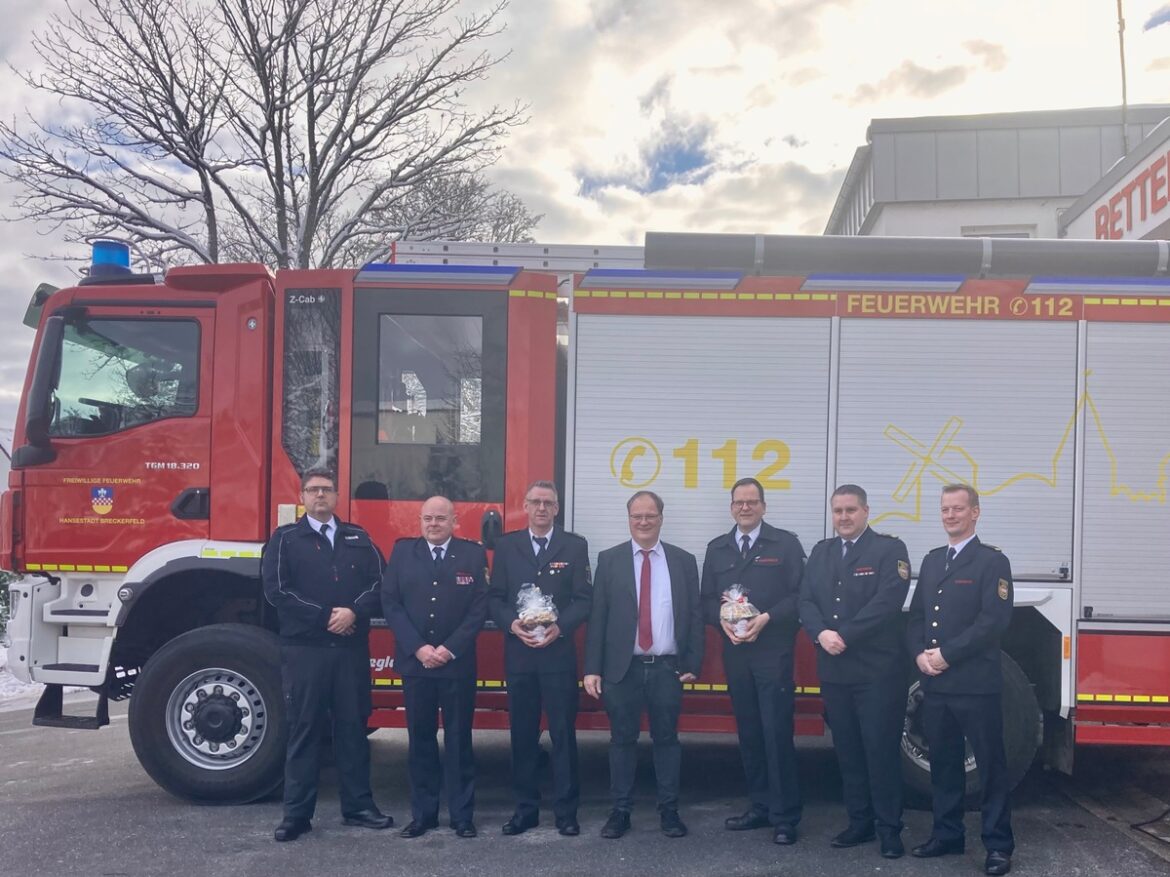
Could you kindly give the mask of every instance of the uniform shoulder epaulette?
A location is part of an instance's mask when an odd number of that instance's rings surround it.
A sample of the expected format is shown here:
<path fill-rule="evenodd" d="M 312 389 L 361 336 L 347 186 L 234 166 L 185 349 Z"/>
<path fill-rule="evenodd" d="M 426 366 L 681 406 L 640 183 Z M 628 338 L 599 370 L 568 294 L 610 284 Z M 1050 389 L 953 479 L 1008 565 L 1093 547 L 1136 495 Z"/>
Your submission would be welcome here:
<path fill-rule="evenodd" d="M 944 545 L 945 546 L 940 546 L 930 550 L 927 554 L 944 553 L 946 552 L 948 546 Z"/>
<path fill-rule="evenodd" d="M 830 536 L 820 540 L 815 545 L 820 545 L 834 541 L 838 537 L 834 536 Z"/>
<path fill-rule="evenodd" d="M 874 535 L 883 538 L 887 539 L 896 540 L 901 539 L 897 535 L 873 531 Z"/>
<path fill-rule="evenodd" d="M 776 527 L 773 525 L 766 525 L 771 527 L 775 531 L 779 534 L 786 535 L 796 539 L 800 538 L 792 531 L 780 527 Z"/>
<path fill-rule="evenodd" d="M 585 537 L 580 534 L 573 531 L 563 530 L 563 533 L 567 536 L 574 537 L 580 539 L 585 540 Z"/>
<path fill-rule="evenodd" d="M 395 541 L 396 545 L 401 543 L 408 542 L 412 542 L 421 537 L 417 536 L 399 536 Z"/>
<path fill-rule="evenodd" d="M 992 550 L 996 552 L 1002 553 L 1002 549 L 997 546 L 985 542 L 979 541 L 981 546 Z"/>

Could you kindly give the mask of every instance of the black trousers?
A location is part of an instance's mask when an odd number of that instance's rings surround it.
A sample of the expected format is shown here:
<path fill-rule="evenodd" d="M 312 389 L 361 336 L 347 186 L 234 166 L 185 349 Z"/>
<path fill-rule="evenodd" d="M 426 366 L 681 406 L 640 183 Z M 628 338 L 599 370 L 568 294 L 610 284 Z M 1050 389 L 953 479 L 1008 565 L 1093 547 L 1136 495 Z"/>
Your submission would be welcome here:
<path fill-rule="evenodd" d="M 371 708 L 368 648 L 305 646 L 281 644 L 281 666 L 288 732 L 284 789 L 284 817 L 310 819 L 315 812 L 322 737 L 331 716 L 334 755 L 338 774 L 342 814 L 349 814 L 375 807 L 370 786 L 370 759 L 366 728 Z"/>
<path fill-rule="evenodd" d="M 933 837 L 946 842 L 964 838 L 965 758 L 964 737 L 971 744 L 981 782 L 982 840 L 987 851 L 1014 852 L 1014 839 L 1010 821 L 1010 804 L 1003 736 L 1001 695 L 941 694 L 927 692 L 920 707 L 922 726 L 929 744 L 933 806 Z"/>
<path fill-rule="evenodd" d="M 888 677 L 869 682 L 849 684 L 821 682 L 821 693 L 842 776 L 843 796 L 850 827 L 859 829 L 874 826 L 881 835 L 897 835 L 902 829 L 902 788 L 900 747 L 905 715 L 906 686 L 897 672 Z"/>
<path fill-rule="evenodd" d="M 725 660 L 725 671 L 737 727 L 739 747 L 752 809 L 767 816 L 772 825 L 798 825 L 802 816 L 802 803 L 799 785 L 798 766 L 794 740 L 794 689 L 790 672 L 777 672 L 775 667 L 754 667 L 743 662 Z"/>
<path fill-rule="evenodd" d="M 681 747 L 677 731 L 682 698 L 682 685 L 676 673 L 676 661 L 669 657 L 649 664 L 634 659 L 625 677 L 618 682 L 604 682 L 601 690 L 611 729 L 609 756 L 611 794 L 614 809 L 629 812 L 632 808 L 637 759 L 637 746 L 643 710 L 648 714 L 659 810 L 678 810 L 681 763 Z"/>
<path fill-rule="evenodd" d="M 541 714 L 545 713 L 552 746 L 552 764 L 554 791 L 553 809 L 557 821 L 576 817 L 580 794 L 578 771 L 578 757 L 575 727 L 579 696 L 575 670 L 558 672 L 509 674 L 507 678 L 513 783 L 517 814 L 525 818 L 538 815 L 540 804 L 539 779 L 539 749 Z"/>
<path fill-rule="evenodd" d="M 474 811 L 474 784 L 475 766 L 472 745 L 472 730 L 476 685 L 474 676 L 451 678 L 404 676 L 403 681 L 408 737 L 408 771 L 410 779 L 412 820 L 426 822 L 437 822 L 440 803 L 440 789 L 445 786 L 451 824 L 472 820 Z M 440 712 L 444 731 L 443 757 L 440 761 L 437 733 Z"/>

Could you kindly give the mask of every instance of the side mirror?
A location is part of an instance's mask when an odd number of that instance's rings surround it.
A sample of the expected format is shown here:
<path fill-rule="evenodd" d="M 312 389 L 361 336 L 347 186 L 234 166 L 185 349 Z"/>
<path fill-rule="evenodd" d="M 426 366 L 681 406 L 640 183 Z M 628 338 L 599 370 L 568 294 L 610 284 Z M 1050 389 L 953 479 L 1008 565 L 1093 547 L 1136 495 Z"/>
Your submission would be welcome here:
<path fill-rule="evenodd" d="M 498 511 L 494 509 L 490 509 L 484 512 L 481 523 L 481 540 L 485 548 L 490 550 L 494 548 L 495 541 L 502 535 L 503 529 L 502 517 Z"/>

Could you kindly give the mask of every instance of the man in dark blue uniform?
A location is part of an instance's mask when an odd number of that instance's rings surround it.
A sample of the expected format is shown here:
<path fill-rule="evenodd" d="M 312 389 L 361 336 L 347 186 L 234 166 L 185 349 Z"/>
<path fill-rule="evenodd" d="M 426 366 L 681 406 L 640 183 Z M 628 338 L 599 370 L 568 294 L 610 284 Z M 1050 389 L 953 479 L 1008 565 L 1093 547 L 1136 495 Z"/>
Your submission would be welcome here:
<path fill-rule="evenodd" d="M 978 492 L 966 484 L 954 484 L 943 487 L 940 514 L 949 544 L 931 551 L 923 560 L 910 609 L 908 643 L 916 661 L 924 694 L 919 714 L 929 746 L 934 818 L 930 840 L 911 851 L 916 857 L 933 857 L 964 852 L 965 739 L 971 744 L 981 782 L 982 839 L 987 852 L 985 872 L 991 876 L 1008 873 L 1014 848 L 1002 727 L 1002 679 L 1000 642 L 1010 623 L 1013 609 L 1013 585 L 1009 560 L 996 548 L 982 543 L 974 533 L 980 510 Z"/>
<path fill-rule="evenodd" d="M 366 727 L 371 708 L 368 641 L 369 619 L 378 608 L 382 563 L 381 555 L 363 528 L 337 520 L 333 513 L 338 501 L 335 476 L 325 470 L 310 470 L 302 476 L 302 498 L 307 513 L 295 524 L 277 528 L 265 550 L 262 563 L 262 579 L 267 600 L 276 608 L 281 636 L 281 667 L 288 728 L 284 789 L 284 817 L 275 831 L 276 841 L 292 841 L 309 830 L 316 803 L 320 746 L 327 719 L 331 716 L 333 745 L 337 767 L 344 824 L 379 829 L 388 828 L 394 821 L 380 812 L 372 799 L 369 776 L 370 764 Z"/>
<path fill-rule="evenodd" d="M 833 847 L 850 847 L 873 840 L 877 832 L 882 857 L 894 859 L 903 855 L 900 747 L 907 693 L 901 610 L 909 589 L 910 569 L 906 545 L 897 538 L 877 533 L 868 527 L 867 493 L 856 484 L 838 486 L 830 500 L 835 537 L 823 540 L 813 548 L 803 575 L 800 609 L 802 625 L 817 648 L 817 665 L 823 702 L 842 776 L 843 797 L 850 824 L 830 841 Z"/>
<path fill-rule="evenodd" d="M 554 791 L 553 809 L 559 834 L 576 837 L 580 832 L 577 814 L 579 799 L 578 759 L 575 729 L 578 701 L 578 672 L 574 633 L 589 617 L 592 595 L 587 541 L 554 525 L 559 506 L 556 485 L 549 481 L 536 481 L 527 489 L 524 504 L 529 527 L 503 535 L 496 543 L 489 592 L 489 614 L 504 634 L 515 811 L 503 827 L 503 834 L 513 837 L 539 824 L 539 746 L 542 706 L 551 738 Z M 556 606 L 556 622 L 542 622 L 535 631 L 518 614 L 517 599 L 523 586 L 534 585 Z"/>
<path fill-rule="evenodd" d="M 736 523 L 732 530 L 713 539 L 707 546 L 701 585 L 703 611 L 706 622 L 721 629 L 724 639 L 723 662 L 737 727 L 739 746 L 748 787 L 750 810 L 725 820 L 725 828 L 738 831 L 773 826 L 773 842 L 784 845 L 795 844 L 802 806 L 794 741 L 794 693 L 793 670 L 795 636 L 798 629 L 798 600 L 805 554 L 796 536 L 763 521 L 766 509 L 763 485 L 755 478 L 744 478 L 732 487 L 730 512 Z M 738 635 L 733 624 L 720 620 L 720 606 L 732 585 L 740 585 L 760 614 L 747 621 L 745 633 Z"/>
<path fill-rule="evenodd" d="M 477 543 L 452 536 L 457 522 L 453 503 L 443 496 L 426 499 L 421 510 L 422 537 L 400 539 L 395 545 L 383 576 L 382 599 L 385 617 L 395 636 L 395 669 L 403 680 L 408 736 L 412 818 L 400 835 L 413 839 L 438 826 L 440 778 L 444 779 L 451 824 L 458 837 L 475 837 L 472 731 L 476 689 L 476 641 L 487 615 L 487 566 L 485 550 Z M 444 730 L 444 751 L 441 765 L 436 737 L 440 711 Z"/>

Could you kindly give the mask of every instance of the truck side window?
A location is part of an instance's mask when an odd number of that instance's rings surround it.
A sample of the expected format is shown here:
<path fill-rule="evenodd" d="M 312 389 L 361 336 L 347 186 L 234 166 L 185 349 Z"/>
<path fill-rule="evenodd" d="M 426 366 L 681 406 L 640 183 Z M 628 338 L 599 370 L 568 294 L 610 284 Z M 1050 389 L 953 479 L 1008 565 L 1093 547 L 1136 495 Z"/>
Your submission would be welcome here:
<path fill-rule="evenodd" d="M 325 468 L 335 471 L 338 462 L 340 387 L 340 290 L 335 288 L 298 288 L 285 290 L 284 325 L 282 428 L 282 445 L 299 474 L 313 468 Z"/>
<path fill-rule="evenodd" d="M 456 502 L 502 502 L 504 493 L 506 415 L 508 295 L 488 292 L 360 289 L 355 296 L 350 480 L 353 498 L 365 500 L 420 501 L 439 492 Z"/>
<path fill-rule="evenodd" d="M 384 315 L 380 317 L 378 432 L 378 444 L 425 444 L 430 445 L 479 444 L 482 419 L 482 318 L 477 316 Z"/>
<path fill-rule="evenodd" d="M 166 418 L 195 416 L 198 406 L 198 371 L 200 332 L 198 322 L 191 320 L 93 319 L 67 326 L 62 346 L 61 367 L 54 394 L 54 413 L 49 435 L 63 438 L 105 435 Z"/>

